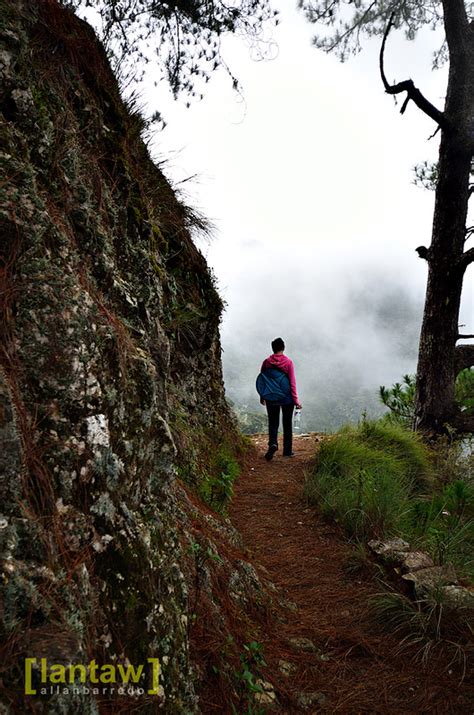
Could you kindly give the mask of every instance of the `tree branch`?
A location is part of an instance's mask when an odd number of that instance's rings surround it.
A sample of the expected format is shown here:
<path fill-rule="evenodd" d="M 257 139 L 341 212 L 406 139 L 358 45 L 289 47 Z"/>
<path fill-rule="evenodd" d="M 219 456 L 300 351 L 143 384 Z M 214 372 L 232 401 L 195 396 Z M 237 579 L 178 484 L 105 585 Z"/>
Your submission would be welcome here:
<path fill-rule="evenodd" d="M 468 267 L 473 261 L 474 263 L 474 248 L 470 248 L 470 249 L 466 251 L 461 255 L 459 259 L 459 263 L 460 267 L 464 268 L 464 269 Z"/>
<path fill-rule="evenodd" d="M 474 334 L 470 335 L 471 334 L 458 334 L 457 340 L 458 339 L 469 339 L 474 338 Z"/>
<path fill-rule="evenodd" d="M 458 374 L 461 370 L 472 367 L 474 366 L 474 345 L 463 345 L 455 347 L 455 366 L 456 374 Z"/>
<path fill-rule="evenodd" d="M 391 85 L 387 80 L 384 69 L 384 56 L 386 41 L 394 22 L 395 13 L 392 13 L 384 33 L 379 56 L 379 65 L 381 78 L 386 92 L 391 95 L 395 95 L 405 91 L 407 94 L 402 106 L 400 113 L 403 115 L 410 100 L 411 100 L 426 114 L 431 118 L 444 130 L 450 130 L 450 125 L 443 112 L 438 109 L 425 98 L 418 88 L 416 88 L 412 80 L 410 79 Z"/>

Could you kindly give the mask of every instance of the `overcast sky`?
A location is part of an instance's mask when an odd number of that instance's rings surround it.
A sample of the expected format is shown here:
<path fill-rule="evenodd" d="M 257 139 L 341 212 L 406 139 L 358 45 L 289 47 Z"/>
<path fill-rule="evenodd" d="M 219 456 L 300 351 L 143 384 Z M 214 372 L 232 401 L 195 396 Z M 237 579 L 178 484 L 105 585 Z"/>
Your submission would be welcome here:
<path fill-rule="evenodd" d="M 229 395 L 243 402 L 255 401 L 254 378 L 273 338 L 280 335 L 287 341 L 287 352 L 295 361 L 303 404 L 317 400 L 330 377 L 349 372 L 357 383 L 375 394 L 379 384 L 391 384 L 405 372 L 414 372 L 427 268 L 414 249 L 429 244 L 434 194 L 413 185 L 413 165 L 424 160 L 437 158 L 438 137 L 428 141 L 436 126 L 411 103 L 402 118 L 392 98 L 384 93 L 378 71 L 379 39 L 367 43 L 362 53 L 344 64 L 310 46 L 314 29 L 291 2 L 280 3 L 282 24 L 272 33 L 279 52 L 272 62 L 254 62 L 248 48 L 236 37 L 223 42 L 223 55 L 243 86 L 243 100 L 233 92 L 225 72 L 217 72 L 206 87 L 206 98 L 186 109 L 184 99 L 173 102 L 162 84 L 156 90 L 151 81 L 143 86 L 142 95 L 151 110 L 160 109 L 168 124 L 153 140 L 153 153 L 160 161 L 167 160 L 164 170 L 175 185 L 195 173 L 198 179 L 185 185 L 188 201 L 212 220 L 217 230 L 210 245 L 199 244 L 216 274 L 227 307 L 222 326 L 225 370 Z M 386 45 L 386 72 L 389 80 L 399 81 L 410 77 L 432 102 L 443 107 L 446 73 L 431 71 L 431 52 L 438 46 L 434 33 L 428 31 L 411 44 L 393 34 Z M 467 276 L 462 316 L 472 332 L 474 305 L 471 274 Z"/>

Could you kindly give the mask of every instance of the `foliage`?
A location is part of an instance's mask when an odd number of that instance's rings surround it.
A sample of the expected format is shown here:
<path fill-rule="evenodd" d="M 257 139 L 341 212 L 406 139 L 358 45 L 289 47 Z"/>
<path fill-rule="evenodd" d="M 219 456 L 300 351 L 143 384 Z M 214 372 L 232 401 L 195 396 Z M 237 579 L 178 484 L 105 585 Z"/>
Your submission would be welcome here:
<path fill-rule="evenodd" d="M 262 685 L 258 682 L 261 675 L 261 668 L 266 666 L 263 651 L 263 646 L 255 640 L 247 644 L 243 644 L 243 651 L 240 656 L 240 668 L 235 674 L 238 683 L 237 687 L 239 695 L 240 706 L 247 709 L 238 711 L 232 706 L 233 713 L 245 715 L 263 715 L 264 711 L 260 708 L 254 705 L 253 700 L 256 693 L 263 693 Z"/>
<path fill-rule="evenodd" d="M 383 35 L 389 20 L 393 14 L 393 29 L 403 29 L 407 39 L 413 40 L 420 29 L 426 26 L 436 29 L 442 22 L 443 18 L 441 1 L 429 0 L 420 3 L 409 0 L 392 0 L 388 3 L 383 0 L 359 0 L 355 2 L 348 0 L 298 0 L 298 5 L 304 12 L 308 21 L 319 26 L 318 33 L 313 40 L 315 46 L 327 52 L 335 51 L 342 62 L 352 54 L 358 53 L 362 47 L 362 39 Z M 435 55 L 433 63 L 437 67 L 444 56 L 444 44 Z"/>
<path fill-rule="evenodd" d="M 221 54 L 221 36 L 231 34 L 244 38 L 261 53 L 265 53 L 264 27 L 268 24 L 277 23 L 277 12 L 270 7 L 268 0 L 235 0 L 231 3 L 215 0 L 204 2 L 197 0 L 173 0 L 169 2 L 155 2 L 151 0 L 108 0 L 98 3 L 93 0 L 63 0 L 64 4 L 75 9 L 93 8 L 100 16 L 103 40 L 118 67 L 123 72 L 125 67 L 136 73 L 136 66 L 143 67 L 153 59 L 168 82 L 175 96 L 181 93 L 193 97 L 198 95 L 197 82 L 206 83 L 215 69 L 222 66 L 231 76 L 234 88 L 238 88 L 238 81 L 232 74 Z"/>
<path fill-rule="evenodd" d="M 430 480 L 432 469 L 429 453 L 419 436 L 405 429 L 399 425 L 377 421 L 363 420 L 359 426 L 360 441 L 370 446 L 398 457 L 402 462 L 405 476 L 409 479 L 415 488 L 425 487 Z"/>
<path fill-rule="evenodd" d="M 236 459 L 229 449 L 224 446 L 221 446 L 214 459 L 209 472 L 203 478 L 199 487 L 199 492 L 204 501 L 217 511 L 224 514 L 227 505 L 233 494 L 233 484 L 240 472 L 240 467 Z"/>
<path fill-rule="evenodd" d="M 438 179 L 438 163 L 436 163 L 425 161 L 416 165 L 414 168 L 415 177 L 413 182 L 415 185 L 428 190 L 434 190 Z"/>
<path fill-rule="evenodd" d="M 411 538 L 417 539 L 420 545 L 429 552 L 435 562 L 440 565 L 451 563 L 457 568 L 457 572 L 474 580 L 474 484 L 461 480 L 457 480 L 444 486 L 440 491 L 435 493 L 428 499 L 416 501 L 413 505 L 410 514 L 410 521 L 407 531 Z"/>
<path fill-rule="evenodd" d="M 197 568 L 202 570 L 205 564 L 209 561 L 214 561 L 222 564 L 222 559 L 218 553 L 214 552 L 210 546 L 204 549 L 200 543 L 191 539 L 189 547 L 189 553 L 194 556 L 197 566 Z"/>
<path fill-rule="evenodd" d="M 382 403 L 390 409 L 392 414 L 403 424 L 410 427 L 413 423 L 414 417 L 415 381 L 414 375 L 404 375 L 402 383 L 395 383 L 390 389 L 380 385 L 379 392 Z"/>
<path fill-rule="evenodd" d="M 357 427 L 344 427 L 332 438 L 322 443 L 314 472 L 308 475 L 304 491 L 311 502 L 317 503 L 323 514 L 337 521 L 343 528 L 350 539 L 366 539 L 372 536 L 384 538 L 397 534 L 430 554 L 437 565 L 454 564 L 458 575 L 474 580 L 474 454 L 467 441 L 439 442 L 432 449 L 425 446 L 416 434 L 397 424 L 383 419 L 375 422 L 364 421 Z M 362 553 L 352 567 L 363 566 Z"/>
<path fill-rule="evenodd" d="M 468 368 L 459 373 L 456 383 L 456 400 L 462 410 L 474 410 L 474 369 Z"/>

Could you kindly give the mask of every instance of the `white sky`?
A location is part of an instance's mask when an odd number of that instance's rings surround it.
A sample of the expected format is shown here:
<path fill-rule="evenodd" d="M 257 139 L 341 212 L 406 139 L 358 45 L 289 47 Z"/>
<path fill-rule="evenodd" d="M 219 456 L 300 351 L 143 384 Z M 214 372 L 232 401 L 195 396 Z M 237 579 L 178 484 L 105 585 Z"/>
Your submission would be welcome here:
<path fill-rule="evenodd" d="M 252 382 L 273 337 L 284 336 L 302 383 L 309 390 L 329 374 L 335 362 L 358 377 L 362 385 L 376 391 L 379 384 L 391 384 L 405 372 L 415 370 L 416 336 L 411 356 L 398 354 L 396 334 L 391 336 L 366 305 L 376 304 L 381 293 L 390 300 L 391 288 L 403 292 L 414 307 L 407 319 L 418 331 L 428 266 L 414 253 L 417 245 L 429 245 L 434 194 L 412 185 L 414 164 L 437 156 L 438 138 L 427 141 L 436 125 L 411 104 L 402 118 L 392 98 L 384 93 L 378 70 L 379 39 L 366 43 L 363 53 L 343 64 L 311 46 L 313 28 L 296 9 L 296 2 L 279 2 L 282 23 L 273 33 L 279 55 L 271 62 L 254 62 L 238 37 L 223 41 L 224 56 L 243 86 L 244 102 L 234 93 L 224 72 L 216 72 L 207 86 L 205 99 L 186 109 L 184 99 L 173 102 L 163 83 L 156 90 L 151 81 L 142 88 L 142 99 L 151 110 L 160 109 L 168 124 L 153 140 L 153 152 L 174 184 L 197 173 L 197 181 L 185 183 L 187 202 L 201 209 L 217 226 L 211 245 L 199 244 L 216 275 L 227 308 L 222 327 L 225 372 L 238 353 L 247 357 L 248 371 L 242 379 Z M 410 77 L 432 102 L 442 109 L 446 72 L 431 72 L 431 53 L 437 46 L 436 36 L 429 31 L 410 44 L 394 34 L 388 40 L 385 61 L 388 80 L 399 81 Z M 471 281 L 466 280 L 462 319 L 473 333 L 474 298 Z M 240 396 L 234 377 L 227 385 L 231 397 Z M 242 401 L 250 400 L 254 387 L 242 391 Z"/>

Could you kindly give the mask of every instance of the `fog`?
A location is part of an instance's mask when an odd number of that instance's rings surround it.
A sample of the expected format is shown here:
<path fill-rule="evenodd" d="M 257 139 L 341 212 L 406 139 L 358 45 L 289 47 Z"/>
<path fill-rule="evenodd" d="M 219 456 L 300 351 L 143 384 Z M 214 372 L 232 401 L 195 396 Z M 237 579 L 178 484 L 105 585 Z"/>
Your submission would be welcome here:
<path fill-rule="evenodd" d="M 403 374 L 414 371 L 421 310 L 421 299 L 409 291 L 395 273 L 375 265 L 369 266 L 367 258 L 321 249 L 315 258 L 311 250 L 300 252 L 286 263 L 282 253 L 280 268 L 262 276 L 268 290 L 255 291 L 251 288 L 254 283 L 261 284 L 260 272 L 254 268 L 266 256 L 263 248 L 259 254 L 253 253 L 257 260 L 237 282 L 235 290 L 229 297 L 229 309 L 223 325 L 224 367 L 229 397 L 239 405 L 247 405 L 251 410 L 259 409 L 254 384 L 262 359 L 270 353 L 270 339 L 281 335 L 295 364 L 299 394 L 304 406 L 302 426 L 308 429 L 330 429 L 346 421 L 357 420 L 364 409 L 370 414 L 380 413 L 377 391 L 380 384 L 388 385 L 400 379 Z M 279 289 L 288 281 L 288 277 L 299 273 L 301 277 L 290 285 L 287 291 Z"/>
<path fill-rule="evenodd" d="M 378 70 L 379 40 L 370 40 L 361 54 L 343 64 L 311 47 L 312 28 L 290 3 L 280 3 L 282 23 L 274 32 L 271 53 L 279 55 L 271 62 L 253 62 L 254 51 L 237 38 L 223 39 L 223 53 L 243 87 L 243 96 L 235 95 L 224 72 L 217 72 L 206 87 L 206 98 L 187 109 L 184 100 L 174 102 L 162 83 L 156 88 L 150 75 L 142 90 L 142 103 L 152 111 L 159 108 L 169 125 L 151 139 L 152 152 L 188 203 L 200 209 L 216 226 L 211 243 L 198 242 L 214 272 L 226 306 L 222 324 L 223 360 L 227 394 L 230 400 L 253 411 L 261 411 L 254 381 L 273 338 L 282 336 L 296 367 L 297 383 L 304 410 L 303 429 L 332 429 L 346 420 L 357 420 L 365 408 L 372 415 L 381 410 L 377 395 L 380 384 L 389 385 L 415 370 L 427 269 L 414 250 L 418 245 L 429 245 L 434 195 L 414 185 L 413 165 L 422 161 L 436 159 L 439 135 L 430 140 L 436 126 L 411 103 L 402 118 L 392 98 L 384 93 Z M 390 81 L 411 78 L 432 102 L 442 108 L 446 71 L 431 72 L 431 53 L 440 43 L 437 34 L 427 31 L 411 44 L 395 34 L 387 41 L 386 72 Z M 470 272 L 466 278 L 461 322 L 473 333 L 474 299 Z"/>

